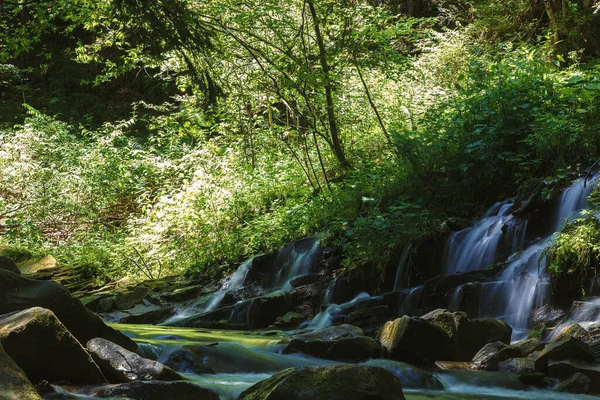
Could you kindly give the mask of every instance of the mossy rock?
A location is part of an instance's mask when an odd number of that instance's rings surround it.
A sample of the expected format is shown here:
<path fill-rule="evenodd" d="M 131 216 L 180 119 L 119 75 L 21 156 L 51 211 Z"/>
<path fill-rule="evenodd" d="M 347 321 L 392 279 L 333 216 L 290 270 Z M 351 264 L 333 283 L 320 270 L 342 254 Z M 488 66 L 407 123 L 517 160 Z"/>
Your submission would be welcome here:
<path fill-rule="evenodd" d="M 4 351 L 4 350 L 0 344 L 0 399 L 15 400 L 41 400 L 41 398 L 24 372 Z"/>
<path fill-rule="evenodd" d="M 281 371 L 270 378 L 254 385 L 241 394 L 239 400 L 362 400 L 366 399 L 375 400 L 405 400 L 400 380 L 390 372 L 382 368 L 362 365 L 358 366 L 348 365 L 335 365 L 327 367 L 316 367 L 292 368 Z"/>
<path fill-rule="evenodd" d="M 353 362 L 357 362 L 379 357 L 381 354 L 381 346 L 379 342 L 372 338 L 362 336 L 357 337 L 350 337 L 338 339 L 333 341 L 292 339 L 288 345 L 282 352 L 286 354 L 299 352 L 321 358 L 340 361 Z"/>
<path fill-rule="evenodd" d="M 104 384 L 106 380 L 98 367 L 80 344 L 50 310 L 37 307 L 0 317 L 0 341 L 6 352 L 23 370 L 31 381 L 36 383 L 42 380 L 94 384 Z"/>

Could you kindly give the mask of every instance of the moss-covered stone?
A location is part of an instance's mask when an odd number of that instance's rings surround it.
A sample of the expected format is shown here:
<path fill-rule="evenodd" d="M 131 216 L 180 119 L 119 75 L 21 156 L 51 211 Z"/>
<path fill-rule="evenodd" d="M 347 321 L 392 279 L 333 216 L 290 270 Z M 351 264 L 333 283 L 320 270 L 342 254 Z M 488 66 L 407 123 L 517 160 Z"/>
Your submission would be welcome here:
<path fill-rule="evenodd" d="M 104 324 L 100 318 L 89 310 L 77 299 L 72 296 L 65 288 L 54 282 L 33 280 L 4 270 L 0 270 L 0 314 L 9 313 L 35 307 L 41 307 L 51 310 L 72 335 L 82 344 L 96 337 L 103 337 L 130 350 L 134 350 L 138 347 L 131 339 Z"/>
<path fill-rule="evenodd" d="M 241 393 L 240 400 L 360 400 L 369 399 L 404 400 L 401 381 L 391 373 L 383 368 L 368 366 L 334 365 L 336 366 L 322 367 L 290 368 L 282 371 L 268 379 L 258 383 Z"/>
<path fill-rule="evenodd" d="M 443 359 L 446 353 L 449 340 L 449 336 L 445 330 L 425 320 L 419 318 L 405 316 L 392 321 L 388 321 L 380 330 L 377 334 L 377 338 L 381 344 L 389 353 L 391 357 L 397 360 L 415 363 L 420 363 L 424 361 L 434 362 Z"/>
<path fill-rule="evenodd" d="M 5 400 L 40 400 L 41 398 L 23 371 L 4 351 L 0 344 L 0 399 Z"/>
<path fill-rule="evenodd" d="M 317 357 L 334 360 L 352 362 L 357 362 L 379 357 L 381 354 L 381 344 L 375 339 L 363 336 L 356 337 L 348 337 L 330 341 L 311 339 L 313 340 L 292 339 L 288 345 L 283 351 L 283 353 L 303 353 Z"/>
<path fill-rule="evenodd" d="M 78 383 L 99 384 L 106 383 L 106 380 L 98 367 L 76 339 L 70 333 L 51 311 L 37 307 L 0 317 L 0 341 L 6 352 L 24 371 L 32 382 L 36 383 L 42 380 L 55 381 L 66 381 Z"/>

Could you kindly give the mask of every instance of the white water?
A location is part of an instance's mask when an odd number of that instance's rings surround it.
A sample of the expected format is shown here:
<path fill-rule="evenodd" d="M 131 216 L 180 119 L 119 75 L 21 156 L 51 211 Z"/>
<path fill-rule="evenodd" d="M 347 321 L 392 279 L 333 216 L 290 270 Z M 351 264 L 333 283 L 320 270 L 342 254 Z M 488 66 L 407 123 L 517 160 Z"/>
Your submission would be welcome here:
<path fill-rule="evenodd" d="M 584 302 L 573 303 L 573 306 L 566 320 L 562 322 L 559 326 L 554 329 L 552 337 L 554 337 L 565 328 L 573 324 L 580 324 L 584 329 L 588 330 L 589 326 L 600 321 L 600 296 L 595 298 L 591 298 Z"/>
<path fill-rule="evenodd" d="M 332 304 L 315 316 L 312 320 L 302 324 L 301 327 L 311 329 L 319 329 L 326 328 L 332 326 L 332 315 L 337 313 L 345 309 L 350 307 L 360 301 L 371 297 L 368 293 L 364 292 L 359 294 L 354 298 L 348 302 L 339 305 L 337 304 Z"/>
<path fill-rule="evenodd" d="M 534 243 L 519 253 L 514 254 L 507 260 L 508 264 L 499 278 L 497 282 L 485 283 L 483 287 L 483 296 L 480 308 L 480 315 L 485 316 L 500 318 L 513 327 L 513 340 L 519 340 L 525 338 L 528 332 L 527 321 L 532 310 L 543 305 L 547 302 L 549 291 L 549 278 L 546 272 L 546 262 L 543 252 L 552 242 L 554 236 L 549 236 Z M 576 180 L 562 193 L 556 217 L 555 228 L 558 232 L 567 221 L 579 215 L 586 205 L 586 198 L 591 192 L 598 177 L 598 175 L 588 181 L 586 186 L 583 178 Z"/>
<path fill-rule="evenodd" d="M 289 260 L 289 264 L 284 262 L 282 268 L 279 270 L 274 288 L 276 289 L 293 290 L 290 281 L 300 276 L 308 274 L 316 256 L 320 248 L 320 244 L 318 240 L 315 240 L 311 248 L 307 251 L 297 251 L 294 247 L 292 250 L 290 255 L 285 257 Z"/>
<path fill-rule="evenodd" d="M 401 256 L 399 260 L 395 278 L 393 290 L 394 292 L 405 288 L 407 283 L 408 272 L 408 266 L 413 243 L 411 240 L 404 248 L 402 252 Z"/>
<path fill-rule="evenodd" d="M 484 269 L 497 261 L 498 250 L 501 248 L 514 253 L 523 243 L 527 222 L 518 220 L 509 212 L 513 204 L 509 201 L 497 203 L 472 227 L 451 234 L 446 245 L 444 257 L 444 271 L 447 276 L 462 272 L 466 272 Z"/>

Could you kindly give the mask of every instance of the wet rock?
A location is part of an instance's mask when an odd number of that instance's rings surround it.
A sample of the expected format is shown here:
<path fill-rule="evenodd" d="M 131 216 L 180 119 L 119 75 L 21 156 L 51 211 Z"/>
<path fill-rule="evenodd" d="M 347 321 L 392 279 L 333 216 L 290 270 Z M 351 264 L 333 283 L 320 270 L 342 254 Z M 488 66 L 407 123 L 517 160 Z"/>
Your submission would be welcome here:
<path fill-rule="evenodd" d="M 100 391 L 96 395 L 103 398 L 110 397 L 125 397 L 130 399 L 139 400 L 219 400 L 219 395 L 210 389 L 206 388 L 184 381 L 163 382 L 159 381 L 138 381 L 123 384 Z"/>
<path fill-rule="evenodd" d="M 198 298 L 209 293 L 206 289 L 205 285 L 194 285 L 189 287 L 179 288 L 174 290 L 170 292 L 165 293 L 161 293 L 158 297 L 160 301 L 167 302 L 181 302 Z"/>
<path fill-rule="evenodd" d="M 161 323 L 165 321 L 169 318 L 176 314 L 176 310 L 175 306 L 171 305 L 170 306 L 166 306 L 153 310 L 141 313 L 133 314 L 123 317 L 120 321 L 120 323 L 133 324 L 157 324 Z"/>
<path fill-rule="evenodd" d="M 521 383 L 525 385 L 539 387 L 544 387 L 549 386 L 549 381 L 543 373 L 532 373 L 528 372 L 519 375 L 518 378 Z"/>
<path fill-rule="evenodd" d="M 148 287 L 140 285 L 133 288 L 132 290 L 116 294 L 115 308 L 121 310 L 128 310 L 141 303 L 143 299 L 151 293 L 151 289 Z"/>
<path fill-rule="evenodd" d="M 435 366 L 439 369 L 443 371 L 455 371 L 470 370 L 471 368 L 471 363 L 469 362 L 444 361 L 436 361 Z"/>
<path fill-rule="evenodd" d="M 99 317 L 90 311 L 78 300 L 73 297 L 65 288 L 54 282 L 33 280 L 4 270 L 0 270 L 0 315 L 33 307 L 41 307 L 51 310 L 67 329 L 80 343 L 84 343 L 96 337 L 102 337 L 120 345 L 130 350 L 134 350 L 138 347 L 133 341 L 121 333 L 105 325 Z"/>
<path fill-rule="evenodd" d="M 304 333 L 300 333 L 292 336 L 292 339 L 307 340 L 314 340 L 331 341 L 343 338 L 364 336 L 363 330 L 355 326 L 344 324 L 346 325 L 340 325 L 323 328 Z"/>
<path fill-rule="evenodd" d="M 588 345 L 577 338 L 569 337 L 564 339 L 554 342 L 546 346 L 544 350 L 538 355 L 535 361 L 535 370 L 541 372 L 545 372 L 549 361 L 552 360 L 556 361 L 569 359 L 580 360 L 590 362 L 594 360 L 594 357 Z"/>
<path fill-rule="evenodd" d="M 189 351 L 183 348 L 180 348 L 171 353 L 164 364 L 176 371 L 185 373 L 204 374 L 215 374 L 214 369 L 206 363 L 198 359 Z"/>
<path fill-rule="evenodd" d="M 0 269 L 7 270 L 16 274 L 20 276 L 21 272 L 14 261 L 10 258 L 5 256 L 0 256 Z"/>
<path fill-rule="evenodd" d="M 499 362 L 498 370 L 502 372 L 510 372 L 518 374 L 535 373 L 535 360 L 533 356 L 525 357 L 512 358 Z"/>
<path fill-rule="evenodd" d="M 309 284 L 315 283 L 325 278 L 324 277 L 324 276 L 320 274 L 309 274 L 307 275 L 300 276 L 298 277 L 293 279 L 289 282 L 292 288 L 294 288 Z"/>
<path fill-rule="evenodd" d="M 479 350 L 472 360 L 472 369 L 480 370 L 485 371 L 497 371 L 499 368 L 499 364 L 501 360 L 500 356 L 500 352 L 507 347 L 505 343 L 498 341 L 489 343 Z"/>
<path fill-rule="evenodd" d="M 449 343 L 447 351 L 447 355 L 450 360 L 457 361 L 470 361 L 477 352 L 486 344 L 491 342 L 500 341 L 506 344 L 510 343 L 512 332 L 512 328 L 507 324 L 500 320 L 486 318 L 478 319 L 469 319 L 464 312 L 458 312 L 452 313 L 443 309 L 439 309 L 426 314 L 421 318 L 443 329 L 449 336 Z M 518 353 L 515 357 L 522 356 Z"/>
<path fill-rule="evenodd" d="M 562 308 L 558 307 L 548 304 L 547 304 L 532 312 L 530 320 L 530 325 L 533 326 L 538 325 L 542 325 L 546 327 L 555 326 L 566 316 L 567 312 Z"/>
<path fill-rule="evenodd" d="M 330 341 L 322 340 L 312 340 L 292 339 L 283 351 L 284 354 L 295 353 L 304 353 L 315 357 L 333 360 L 349 362 L 358 362 L 379 357 L 381 354 L 381 344 L 373 338 L 362 336 L 356 337 L 348 337 Z"/>
<path fill-rule="evenodd" d="M 572 393 L 583 394 L 588 393 L 590 389 L 591 379 L 585 375 L 581 373 L 577 372 L 570 377 L 566 380 L 558 384 L 554 389 L 555 390 L 561 392 L 567 392 Z"/>
<path fill-rule="evenodd" d="M 100 338 L 91 339 L 87 344 L 87 348 L 93 358 L 110 381 L 115 383 L 120 382 L 127 382 L 139 380 L 161 380 L 166 381 L 185 380 L 185 378 L 168 367 L 156 361 L 143 358 L 135 353 L 129 351 L 107 340 Z"/>
<path fill-rule="evenodd" d="M 564 360 L 560 361 L 550 361 L 547 368 L 547 375 L 550 377 L 560 379 L 568 379 L 578 372 L 586 376 L 590 379 L 590 390 L 594 392 L 600 392 L 600 366 L 596 365 L 592 365 L 582 361 L 576 360 Z"/>
<path fill-rule="evenodd" d="M 302 314 L 294 312 L 288 312 L 283 316 L 278 318 L 271 328 L 274 329 L 292 329 L 297 327 L 302 322 L 306 321 L 307 317 Z"/>
<path fill-rule="evenodd" d="M 526 357 L 536 351 L 540 351 L 545 348 L 545 344 L 536 338 L 531 338 L 508 346 L 501 351 L 501 358 L 504 359 L 513 358 Z"/>
<path fill-rule="evenodd" d="M 42 380 L 55 381 L 62 380 L 77 383 L 99 384 L 106 383 L 106 380 L 98 367 L 76 339 L 69 332 L 50 310 L 37 307 L 10 314 L 0 316 L 0 342 L 6 352 L 23 370 L 31 381 L 36 383 Z"/>
<path fill-rule="evenodd" d="M 29 260 L 21 264 L 20 271 L 25 275 L 30 275 L 38 273 L 42 271 L 48 270 L 56 268 L 58 263 L 55 258 L 51 255 L 47 255 L 39 259 Z"/>
<path fill-rule="evenodd" d="M 374 277 L 380 277 L 376 270 L 372 265 L 363 265 L 345 271 L 337 276 L 331 288 L 331 302 L 337 304 L 342 304 L 351 300 L 361 293 L 365 292 L 372 293 L 377 286 Z"/>
<path fill-rule="evenodd" d="M 390 372 L 382 368 L 369 366 L 337 365 L 326 367 L 291 368 L 280 372 L 268 379 L 254 385 L 242 393 L 239 400 L 353 400 L 376 399 L 399 400 L 404 399 L 400 380 Z"/>
<path fill-rule="evenodd" d="M 116 301 L 116 296 L 109 296 L 103 298 L 98 301 L 95 307 L 94 311 L 101 313 L 108 313 L 114 310 Z"/>
<path fill-rule="evenodd" d="M 441 328 L 425 320 L 415 317 L 404 316 L 393 321 L 387 321 L 377 334 L 377 338 L 380 342 L 383 348 L 389 353 L 391 357 L 397 360 L 415 363 L 420 363 L 426 361 L 433 362 L 442 359 L 446 351 L 449 339 L 448 334 Z"/>
<path fill-rule="evenodd" d="M 41 398 L 32 384 L 23 371 L 4 351 L 0 344 L 0 398 L 4 400 L 40 400 Z"/>
<path fill-rule="evenodd" d="M 582 327 L 578 324 L 572 324 L 560 330 L 556 335 L 552 341 L 555 342 L 567 338 L 572 337 L 586 341 L 591 338 L 587 331 Z"/>

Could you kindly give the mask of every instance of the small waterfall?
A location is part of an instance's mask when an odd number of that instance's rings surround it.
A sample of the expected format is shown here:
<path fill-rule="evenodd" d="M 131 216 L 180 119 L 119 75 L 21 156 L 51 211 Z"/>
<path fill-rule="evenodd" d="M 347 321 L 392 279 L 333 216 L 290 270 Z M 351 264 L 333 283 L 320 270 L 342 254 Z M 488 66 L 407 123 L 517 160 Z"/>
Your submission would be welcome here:
<path fill-rule="evenodd" d="M 448 309 L 448 310 L 452 312 L 459 311 L 461 307 L 461 301 L 462 291 L 463 285 L 459 285 L 454 291 L 449 304 Z"/>
<path fill-rule="evenodd" d="M 282 262 L 282 268 L 277 274 L 277 278 L 273 289 L 283 289 L 288 291 L 292 289 L 290 281 L 300 276 L 308 274 L 320 249 L 320 244 L 318 240 L 314 239 L 314 242 L 308 250 L 298 250 L 294 247 L 289 254 L 285 254 L 282 258 L 286 259 Z"/>
<path fill-rule="evenodd" d="M 526 222 L 517 219 L 509 212 L 513 204 L 509 201 L 497 203 L 472 227 L 453 233 L 447 241 L 444 257 L 444 271 L 447 275 L 484 269 L 495 263 L 500 249 L 513 252 L 517 250 L 523 242 L 526 228 Z"/>
<path fill-rule="evenodd" d="M 302 328 L 317 329 L 325 328 L 331 326 L 332 326 L 332 315 L 337 313 L 347 308 L 352 306 L 358 302 L 365 299 L 372 298 L 369 294 L 365 292 L 358 294 L 355 298 L 348 302 L 344 303 L 340 305 L 336 304 L 332 304 L 318 314 L 310 321 L 306 322 L 301 325 Z"/>
<path fill-rule="evenodd" d="M 407 283 L 408 273 L 408 269 L 407 269 L 413 244 L 411 240 L 404 248 L 402 252 L 401 256 L 399 260 L 395 278 L 393 290 L 394 292 L 405 288 Z"/>
<path fill-rule="evenodd" d="M 554 337 L 565 328 L 576 323 L 580 325 L 587 330 L 589 326 L 600 321 L 600 297 L 596 297 L 583 302 L 575 302 L 566 320 L 561 323 L 553 332 L 552 337 Z"/>
<path fill-rule="evenodd" d="M 480 315 L 501 318 L 513 327 L 513 340 L 520 340 L 527 336 L 528 329 L 527 322 L 532 309 L 539 307 L 546 303 L 549 293 L 549 278 L 546 272 L 546 262 L 543 252 L 552 242 L 554 236 L 550 236 L 534 243 L 520 253 L 515 254 L 509 258 L 507 266 L 497 282 L 483 284 L 484 290 Z M 585 184 L 584 178 L 578 179 L 562 192 L 554 227 L 560 230 L 567 220 L 575 217 L 585 208 L 586 198 L 591 192 L 598 177 L 597 175 Z"/>
<path fill-rule="evenodd" d="M 201 310 L 201 312 L 208 312 L 216 309 L 223 299 L 227 292 L 240 289 L 242 288 L 252 264 L 253 258 L 250 258 L 240 265 L 234 274 L 230 277 L 224 280 L 220 289 L 211 296 L 208 302 Z"/>
<path fill-rule="evenodd" d="M 562 193 L 559 207 L 556 216 L 555 231 L 560 231 L 566 222 L 577 217 L 586 206 L 586 198 L 590 195 L 594 188 L 594 184 L 597 180 L 599 176 L 597 175 L 589 179 L 579 178 L 566 189 Z"/>

